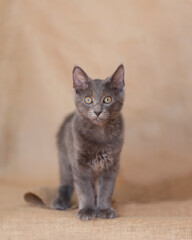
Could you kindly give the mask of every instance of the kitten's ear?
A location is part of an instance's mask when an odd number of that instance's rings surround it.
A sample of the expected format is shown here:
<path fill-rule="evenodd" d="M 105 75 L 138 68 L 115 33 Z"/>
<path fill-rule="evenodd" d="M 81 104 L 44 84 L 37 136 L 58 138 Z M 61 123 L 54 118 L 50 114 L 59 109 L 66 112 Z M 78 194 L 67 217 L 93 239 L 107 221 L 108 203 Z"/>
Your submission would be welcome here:
<path fill-rule="evenodd" d="M 72 76 L 73 74 L 73 88 L 77 91 L 75 92 L 80 92 L 78 91 L 83 90 L 87 88 L 90 81 L 89 77 L 87 75 L 80 67 L 76 66 L 73 69 Z"/>
<path fill-rule="evenodd" d="M 112 76 L 111 75 L 109 82 L 110 80 L 110 87 L 113 88 L 114 88 L 121 91 L 125 85 L 124 80 L 124 67 L 122 63 L 116 70 Z"/>

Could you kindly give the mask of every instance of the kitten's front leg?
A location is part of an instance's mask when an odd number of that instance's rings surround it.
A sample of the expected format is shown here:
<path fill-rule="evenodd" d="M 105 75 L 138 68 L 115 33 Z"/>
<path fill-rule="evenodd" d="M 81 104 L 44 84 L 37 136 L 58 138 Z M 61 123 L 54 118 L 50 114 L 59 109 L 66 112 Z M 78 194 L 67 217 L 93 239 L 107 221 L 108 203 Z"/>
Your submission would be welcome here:
<path fill-rule="evenodd" d="M 117 173 L 116 173 L 105 172 L 100 174 L 98 182 L 98 187 L 97 206 L 97 217 L 100 218 L 110 219 L 116 217 L 116 213 L 114 209 L 112 208 L 111 207 L 111 201 L 115 183 L 116 179 Z"/>
<path fill-rule="evenodd" d="M 94 177 L 87 174 L 86 173 L 86 172 L 81 173 L 77 172 L 79 173 L 74 174 L 74 179 L 75 187 L 79 204 L 79 208 L 78 217 L 82 220 L 90 220 L 96 216 L 95 199 L 95 195 L 94 182 L 95 178 Z"/>

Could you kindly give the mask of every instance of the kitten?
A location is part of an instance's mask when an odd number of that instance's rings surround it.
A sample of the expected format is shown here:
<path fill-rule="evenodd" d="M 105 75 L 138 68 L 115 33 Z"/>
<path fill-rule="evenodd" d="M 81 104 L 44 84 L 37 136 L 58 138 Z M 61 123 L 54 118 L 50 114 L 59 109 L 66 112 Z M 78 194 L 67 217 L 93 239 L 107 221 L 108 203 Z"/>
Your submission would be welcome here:
<path fill-rule="evenodd" d="M 73 185 L 74 183 L 77 194 L 79 206 L 78 217 L 82 220 L 89 220 L 95 217 L 108 219 L 116 217 L 116 212 L 111 206 L 111 200 L 114 187 L 119 168 L 119 162 L 120 154 L 123 142 L 123 120 L 120 112 L 124 101 L 124 66 L 120 65 L 111 77 L 101 80 L 97 79 L 93 80 L 79 67 L 75 66 L 73 70 L 73 87 L 75 91 L 74 99 L 76 107 L 76 111 L 68 116 L 65 120 L 60 129 L 57 136 L 57 140 L 59 152 L 60 174 L 60 185 L 57 197 L 52 203 L 52 207 L 56 209 L 63 210 L 69 208 L 70 199 L 73 192 Z M 95 203 L 95 183 L 98 178 L 97 198 Z"/>

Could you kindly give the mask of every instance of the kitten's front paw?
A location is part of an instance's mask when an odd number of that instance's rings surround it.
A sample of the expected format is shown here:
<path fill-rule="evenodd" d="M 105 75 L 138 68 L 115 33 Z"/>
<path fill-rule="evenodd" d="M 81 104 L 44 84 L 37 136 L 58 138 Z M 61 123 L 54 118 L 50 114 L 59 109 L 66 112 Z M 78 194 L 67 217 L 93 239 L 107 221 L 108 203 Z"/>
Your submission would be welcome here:
<path fill-rule="evenodd" d="M 80 209 L 78 213 L 78 215 L 79 219 L 85 221 L 93 219 L 96 215 L 96 211 L 95 209 L 83 208 L 85 209 Z"/>
<path fill-rule="evenodd" d="M 99 218 L 106 219 L 111 219 L 116 217 L 116 213 L 114 209 L 112 208 L 108 208 L 106 209 L 98 209 L 97 213 L 97 217 Z"/>
<path fill-rule="evenodd" d="M 69 202 L 67 202 L 63 199 L 59 197 L 57 198 L 52 202 L 51 206 L 53 209 L 60 210 L 65 210 L 70 207 L 69 204 Z"/>

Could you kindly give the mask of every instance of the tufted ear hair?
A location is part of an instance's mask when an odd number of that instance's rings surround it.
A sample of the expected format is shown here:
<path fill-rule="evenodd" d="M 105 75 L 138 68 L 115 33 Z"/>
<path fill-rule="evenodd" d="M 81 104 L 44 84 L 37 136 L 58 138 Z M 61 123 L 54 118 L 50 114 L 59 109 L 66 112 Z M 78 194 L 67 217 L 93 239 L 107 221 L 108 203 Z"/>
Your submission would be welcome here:
<path fill-rule="evenodd" d="M 88 88 L 90 80 L 86 73 L 78 66 L 75 66 L 73 69 L 72 76 L 73 74 L 73 87 L 76 91 L 77 92 L 78 92 L 87 88 Z"/>
<path fill-rule="evenodd" d="M 120 66 L 119 64 L 119 66 L 113 74 L 109 79 L 111 89 L 112 88 L 114 88 L 120 91 L 122 90 L 125 85 L 124 80 L 124 67 L 122 63 Z"/>

